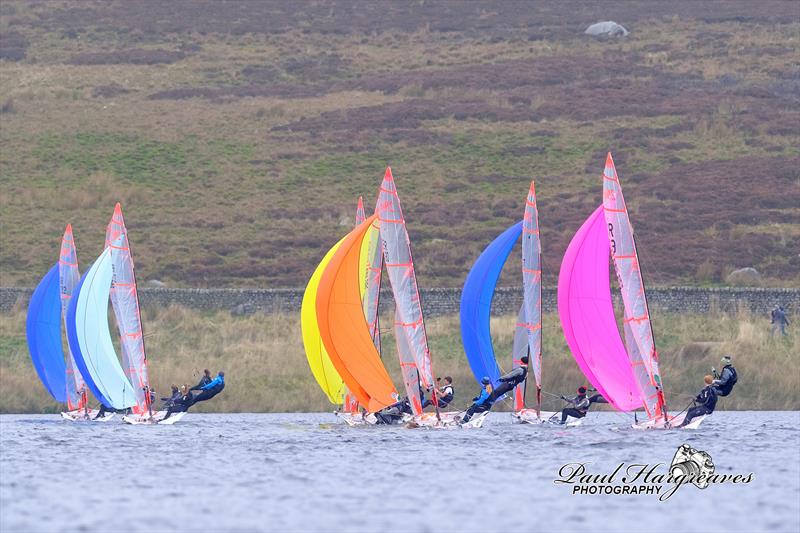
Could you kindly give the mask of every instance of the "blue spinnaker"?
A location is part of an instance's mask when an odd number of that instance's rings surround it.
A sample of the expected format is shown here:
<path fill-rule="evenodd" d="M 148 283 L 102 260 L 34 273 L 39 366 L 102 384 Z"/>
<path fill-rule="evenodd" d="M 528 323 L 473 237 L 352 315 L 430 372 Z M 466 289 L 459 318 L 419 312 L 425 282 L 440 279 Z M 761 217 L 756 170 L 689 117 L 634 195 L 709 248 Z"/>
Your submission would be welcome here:
<path fill-rule="evenodd" d="M 465 281 L 460 302 L 460 320 L 462 343 L 471 369 L 478 383 L 485 376 L 490 378 L 494 386 L 497 386 L 500 371 L 495 358 L 490 331 L 490 314 L 493 295 L 502 269 L 510 253 L 522 232 L 522 222 L 518 222 L 506 230 L 491 243 L 486 248 L 475 262 Z"/>
<path fill-rule="evenodd" d="M 136 405 L 136 400 L 133 387 L 125 375 L 114 348 L 108 326 L 108 306 L 112 277 L 111 249 L 107 247 L 80 281 L 74 293 L 68 310 L 67 321 L 68 341 L 78 367 L 91 391 L 105 405 L 119 410 Z"/>
<path fill-rule="evenodd" d="M 48 271 L 35 290 L 30 301 L 26 321 L 26 334 L 30 355 L 36 370 L 43 384 L 52 397 L 59 402 L 66 402 L 66 368 L 62 344 L 61 329 L 61 299 L 58 263 Z"/>

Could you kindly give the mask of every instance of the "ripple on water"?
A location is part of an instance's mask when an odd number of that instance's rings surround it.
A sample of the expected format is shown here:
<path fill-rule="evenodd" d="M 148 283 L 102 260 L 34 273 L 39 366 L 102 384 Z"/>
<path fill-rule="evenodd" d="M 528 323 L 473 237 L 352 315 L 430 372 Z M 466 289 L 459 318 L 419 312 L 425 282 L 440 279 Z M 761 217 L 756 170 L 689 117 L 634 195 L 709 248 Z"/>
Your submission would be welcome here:
<path fill-rule="evenodd" d="M 698 432 L 639 432 L 626 427 L 618 415 L 593 412 L 582 426 L 568 429 L 511 424 L 506 413 L 493 413 L 482 430 L 439 432 L 397 428 L 346 428 L 330 414 L 288 415 L 189 415 L 173 427 L 133 427 L 120 424 L 73 424 L 48 416 L 3 416 L 0 434 L 0 525 L 4 531 L 182 530 L 202 518 L 204 529 L 284 531 L 377 530 L 427 531 L 562 530 L 586 529 L 654 531 L 679 529 L 712 532 L 716 523 L 683 518 L 707 514 L 709 507 L 727 517 L 724 533 L 755 530 L 792 531 L 800 530 L 800 466 L 796 458 L 800 440 L 798 413 L 718 413 L 709 419 Z M 755 472 L 753 484 L 680 489 L 667 504 L 647 496 L 572 496 L 570 488 L 552 483 L 560 467 L 567 462 L 587 462 L 600 473 L 611 472 L 618 462 L 668 463 L 683 442 L 710 453 L 719 473 Z M 33 502 L 48 503 L 47 519 Z"/>

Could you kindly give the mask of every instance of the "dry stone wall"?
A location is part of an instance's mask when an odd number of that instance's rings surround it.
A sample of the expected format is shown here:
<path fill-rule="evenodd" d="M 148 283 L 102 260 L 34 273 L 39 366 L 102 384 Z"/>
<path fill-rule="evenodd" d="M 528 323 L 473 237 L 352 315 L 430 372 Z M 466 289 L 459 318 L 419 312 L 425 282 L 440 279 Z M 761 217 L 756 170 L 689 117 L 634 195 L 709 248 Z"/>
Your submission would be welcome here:
<path fill-rule="evenodd" d="M 781 303 L 791 317 L 800 312 L 800 289 L 758 288 L 707 288 L 685 287 L 656 287 L 648 289 L 649 304 L 652 308 L 666 311 L 704 313 L 714 309 L 732 313 L 743 307 L 757 314 L 768 314 L 774 305 Z M 178 305 L 193 309 L 207 311 L 226 309 L 235 314 L 266 313 L 295 313 L 300 310 L 304 289 L 207 289 L 141 288 L 139 292 L 140 300 L 143 306 L 159 306 Z M 456 288 L 434 288 L 420 291 L 426 316 L 453 315 L 458 312 L 461 290 Z M 522 291 L 517 288 L 498 288 L 493 299 L 493 314 L 517 314 L 522 301 Z M 32 292 L 31 288 L 0 288 L 0 312 L 8 312 L 17 307 L 26 306 Z M 546 289 L 543 294 L 543 304 L 545 311 L 555 311 L 557 307 L 556 289 Z M 387 289 L 381 292 L 381 310 L 390 310 L 394 304 L 391 291 Z"/>

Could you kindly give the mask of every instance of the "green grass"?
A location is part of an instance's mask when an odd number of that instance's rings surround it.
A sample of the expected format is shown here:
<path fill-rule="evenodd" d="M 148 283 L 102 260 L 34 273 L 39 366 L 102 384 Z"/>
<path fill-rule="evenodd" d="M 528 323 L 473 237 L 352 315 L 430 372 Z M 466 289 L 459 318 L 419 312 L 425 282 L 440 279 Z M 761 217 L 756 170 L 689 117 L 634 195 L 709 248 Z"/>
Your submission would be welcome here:
<path fill-rule="evenodd" d="M 263 412 L 324 411 L 333 409 L 313 379 L 303 351 L 298 315 L 256 315 L 235 318 L 227 312 L 200 313 L 179 307 L 143 310 L 151 382 L 159 393 L 167 393 L 170 384 L 194 383 L 203 368 L 226 371 L 226 388 L 223 394 L 195 410 L 202 412 Z M 701 387 L 703 378 L 725 353 L 732 353 L 740 378 L 732 395 L 719 401 L 719 409 L 795 409 L 800 376 L 799 344 L 796 326 L 788 338 L 771 338 L 767 321 L 747 313 L 732 315 L 719 313 L 684 315 L 657 313 L 653 321 L 668 401 L 674 412 L 683 408 Z M 0 315 L 0 412 L 54 413 L 59 409 L 41 385 L 30 361 L 24 339 L 24 312 Z M 458 317 L 450 316 L 427 320 L 427 328 L 435 373 L 453 376 L 458 394 L 454 405 L 464 409 L 478 387 L 466 363 L 460 339 Z M 543 389 L 554 394 L 568 394 L 585 381 L 564 342 L 557 316 L 548 313 L 543 320 Z M 515 319 L 508 316 L 492 318 L 492 333 L 500 367 L 508 368 Z M 394 340 L 389 330 L 383 334 L 383 361 L 397 385 L 401 384 Z M 559 406 L 547 397 L 544 405 L 551 410 Z M 391 323 L 389 315 L 382 322 Z"/>

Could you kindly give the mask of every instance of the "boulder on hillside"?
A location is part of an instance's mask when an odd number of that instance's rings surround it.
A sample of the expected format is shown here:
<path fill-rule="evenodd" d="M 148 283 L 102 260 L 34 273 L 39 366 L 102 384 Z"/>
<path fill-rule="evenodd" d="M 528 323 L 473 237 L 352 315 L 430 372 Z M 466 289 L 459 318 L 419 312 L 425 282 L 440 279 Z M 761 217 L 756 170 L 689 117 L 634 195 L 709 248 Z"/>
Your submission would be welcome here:
<path fill-rule="evenodd" d="M 234 306 L 230 311 L 233 316 L 245 316 L 254 314 L 258 310 L 255 306 L 249 303 L 244 303 Z"/>
<path fill-rule="evenodd" d="M 726 278 L 727 284 L 745 286 L 758 285 L 761 281 L 761 275 L 755 268 L 749 267 L 745 267 L 732 271 Z"/>
<path fill-rule="evenodd" d="M 611 36 L 616 37 L 620 36 L 623 37 L 628 35 L 628 30 L 618 23 L 611 21 L 606 21 L 600 22 L 591 25 L 583 32 L 588 35 L 599 36 Z"/>
<path fill-rule="evenodd" d="M 167 287 L 165 283 L 159 280 L 153 279 L 146 281 L 144 284 L 145 287 L 158 288 L 162 288 Z"/>

